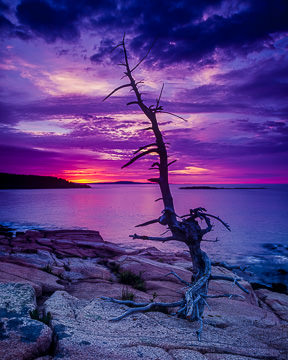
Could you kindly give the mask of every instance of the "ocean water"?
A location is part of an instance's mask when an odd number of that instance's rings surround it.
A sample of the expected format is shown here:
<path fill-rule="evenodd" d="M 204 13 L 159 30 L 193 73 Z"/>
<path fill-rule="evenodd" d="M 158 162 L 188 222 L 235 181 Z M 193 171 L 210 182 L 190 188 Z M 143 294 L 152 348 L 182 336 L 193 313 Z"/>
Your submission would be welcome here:
<path fill-rule="evenodd" d="M 104 240 L 139 247 L 155 246 L 165 251 L 175 251 L 186 249 L 184 244 L 178 242 L 160 243 L 130 239 L 129 235 L 135 233 L 154 236 L 158 236 L 167 229 L 159 224 L 143 228 L 135 228 L 136 225 L 159 217 L 163 209 L 161 201 L 154 201 L 161 196 L 158 187 L 152 184 L 142 185 L 100 185 L 95 185 L 90 189 L 64 189 L 0 190 L 0 223 L 14 228 L 18 230 L 35 229 L 84 229 L 99 230 Z M 207 240 L 219 239 L 217 243 L 204 242 L 202 247 L 210 256 L 212 260 L 228 262 L 232 264 L 248 264 L 250 269 L 258 274 L 258 280 L 268 283 L 286 283 L 288 279 L 288 185 L 265 185 L 265 189 L 195 190 L 187 190 L 179 189 L 180 185 L 171 185 L 177 215 L 188 214 L 190 208 L 201 207 L 206 208 L 208 213 L 218 216 L 230 225 L 232 232 L 227 231 L 220 223 L 215 220 L 213 231 L 206 235 Z M 227 187 L 235 187 L 240 185 L 223 185 Z"/>

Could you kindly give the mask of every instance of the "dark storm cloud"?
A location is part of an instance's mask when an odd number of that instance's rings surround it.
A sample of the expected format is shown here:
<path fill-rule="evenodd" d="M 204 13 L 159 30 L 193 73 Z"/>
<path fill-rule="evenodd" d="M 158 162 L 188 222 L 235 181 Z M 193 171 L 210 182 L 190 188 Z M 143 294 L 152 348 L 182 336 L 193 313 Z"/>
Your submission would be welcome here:
<path fill-rule="evenodd" d="M 25 41 L 31 39 L 31 35 L 29 34 L 29 30 L 23 30 L 22 26 L 18 26 L 11 22 L 8 18 L 11 12 L 9 7 L 7 4 L 0 0 L 0 33 L 5 36 L 12 37 L 17 37 Z"/>
<path fill-rule="evenodd" d="M 0 1 L 0 11 L 6 12 L 5 11 L 9 10 L 9 6 L 4 2 L 1 0 Z"/>
<path fill-rule="evenodd" d="M 111 51 L 115 46 L 114 40 L 109 38 L 110 39 L 105 39 L 101 40 L 96 53 L 90 57 L 91 61 L 96 63 L 99 62 L 99 63 L 103 61 L 107 54 L 109 54 L 108 60 L 109 62 L 120 63 L 122 62 L 122 54 L 116 51 Z"/>
<path fill-rule="evenodd" d="M 240 130 L 250 133 L 255 133 L 263 135 L 268 134 L 271 136 L 272 134 L 282 136 L 277 138 L 277 139 L 281 139 L 282 142 L 287 142 L 287 150 L 288 148 L 288 126 L 285 122 L 279 121 L 266 121 L 259 123 L 254 122 L 250 121 L 247 119 L 239 119 L 231 122 L 235 123 L 236 127 Z"/>
<path fill-rule="evenodd" d="M 83 28 L 98 31 L 104 41 L 92 57 L 92 61 L 100 61 L 110 50 L 110 44 L 113 37 L 118 43 L 120 35 L 125 31 L 134 37 L 130 47 L 138 54 L 147 49 L 156 37 L 157 41 L 150 59 L 156 61 L 161 65 L 184 61 L 200 61 L 205 64 L 213 62 L 211 55 L 216 49 L 226 49 L 233 52 L 246 54 L 248 52 L 262 49 L 271 39 L 270 34 L 288 31 L 288 2 L 284 0 L 252 0 L 244 2 L 239 1 L 231 5 L 229 1 L 217 0 L 195 1 L 187 0 L 127 1 L 115 0 L 105 1 L 79 0 L 75 1 L 69 0 L 54 1 L 42 0 L 22 0 L 18 6 L 16 14 L 20 23 L 48 42 L 53 42 L 59 38 L 66 41 L 77 40 Z"/>
<path fill-rule="evenodd" d="M 261 61 L 254 65 L 237 70 L 215 75 L 212 79 L 212 83 L 180 91 L 177 96 L 177 99 L 190 99 L 187 102 L 170 104 L 170 111 L 198 113 L 217 113 L 221 112 L 226 113 L 238 113 L 262 116 L 269 116 L 276 117 L 280 119 L 287 120 L 288 112 L 287 104 L 288 100 L 288 71 L 286 58 L 282 57 L 278 60 L 272 59 Z"/>
<path fill-rule="evenodd" d="M 270 0 L 254 0 L 247 3 L 247 7 L 226 17 L 221 15 L 213 14 L 205 20 L 199 18 L 193 18 L 192 13 L 188 21 L 187 16 L 190 10 L 183 19 L 187 19 L 184 24 L 177 16 L 172 19 L 166 16 L 162 17 L 155 13 L 150 17 L 138 28 L 142 30 L 133 43 L 135 48 L 140 46 L 148 40 L 158 35 L 159 41 L 154 50 L 157 58 L 161 58 L 162 62 L 169 63 L 185 60 L 199 60 L 207 55 L 211 54 L 216 48 L 227 49 L 232 49 L 237 52 L 241 52 L 245 53 L 255 49 L 263 47 L 263 41 L 269 39 L 271 33 L 286 31 L 288 28 L 288 2 L 284 0 L 268 1 Z M 186 9 L 193 8 L 190 2 L 181 2 L 183 9 L 183 13 Z M 173 7 L 172 2 L 167 7 L 165 14 Z M 205 13 L 205 7 L 198 9 Z M 158 27 L 162 30 L 157 30 L 157 19 L 158 21 Z M 167 28 L 163 31 L 162 25 Z M 226 2 L 227 8 L 230 2 Z M 170 16 L 173 17 L 173 9 Z M 198 20 L 196 23 L 192 20 Z M 171 45 L 167 46 L 170 41 Z M 223 5 L 225 8 L 225 1 Z"/>
<path fill-rule="evenodd" d="M 269 78 L 264 76 L 259 75 L 259 77 L 255 78 L 243 85 L 235 87 L 235 92 L 242 94 L 242 96 L 250 97 L 251 99 L 263 101 L 268 100 L 272 101 L 273 100 L 278 102 L 281 101 L 288 101 L 288 82 L 285 82 L 285 79 L 279 81 L 278 79 L 273 77 Z"/>
<path fill-rule="evenodd" d="M 3 32 L 10 32 L 13 28 L 14 30 L 14 26 L 4 15 L 0 14 L 0 31 Z"/>
<path fill-rule="evenodd" d="M 48 42 L 53 42 L 58 38 L 68 41 L 79 37 L 79 32 L 77 26 L 77 22 L 79 15 L 74 11 L 69 11 L 69 8 L 62 8 L 61 2 L 57 2 L 59 6 L 51 6 L 50 2 L 35 0 L 28 0 L 26 1 L 22 1 L 17 8 L 17 16 L 22 25 L 26 25 L 37 35 L 44 38 Z"/>
<path fill-rule="evenodd" d="M 197 88 L 190 90 L 183 91 L 181 96 L 185 96 L 186 102 L 162 102 L 162 104 L 166 110 L 178 114 L 186 114 L 217 113 L 219 114 L 224 113 L 243 114 L 259 116 L 270 116 L 283 119 L 287 119 L 288 111 L 288 107 L 274 107 L 269 104 L 259 104 L 248 101 L 247 97 L 242 97 L 238 94 L 233 92 L 229 93 L 229 87 L 221 87 L 220 92 L 215 92 L 208 97 L 204 95 L 204 90 L 210 91 L 208 85 L 203 87 L 203 89 Z M 199 91 L 203 90 L 203 97 L 200 98 Z"/>
<path fill-rule="evenodd" d="M 283 55 L 279 60 L 271 59 L 260 62 L 255 66 L 251 66 L 240 70 L 235 70 L 224 74 L 216 75 L 215 80 L 225 81 L 228 85 L 231 84 L 229 91 L 242 97 L 251 98 L 262 101 L 267 100 L 282 102 L 286 104 L 288 100 L 288 72 L 287 61 Z"/>

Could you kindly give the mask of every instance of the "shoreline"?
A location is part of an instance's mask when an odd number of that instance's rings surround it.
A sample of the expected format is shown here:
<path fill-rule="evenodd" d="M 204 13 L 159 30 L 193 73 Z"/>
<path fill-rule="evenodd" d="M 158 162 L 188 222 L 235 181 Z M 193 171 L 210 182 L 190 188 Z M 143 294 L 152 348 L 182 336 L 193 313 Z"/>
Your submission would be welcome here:
<path fill-rule="evenodd" d="M 139 359 L 180 360 L 184 359 L 221 360 L 236 358 L 241 360 L 252 359 L 279 359 L 284 360 L 287 352 L 284 331 L 288 333 L 288 296 L 265 289 L 254 290 L 246 280 L 240 282 L 250 293 L 244 293 L 230 282 L 220 281 L 210 281 L 208 295 L 217 296 L 231 293 L 232 297 L 206 299 L 210 306 L 205 308 L 203 319 L 204 324 L 202 340 L 198 341 L 195 333 L 199 327 L 199 323 L 185 320 L 173 315 L 171 310 L 166 314 L 159 312 L 137 313 L 118 322 L 110 322 L 111 318 L 121 315 L 127 310 L 127 306 L 104 301 L 101 297 L 133 300 L 139 302 L 177 302 L 186 293 L 178 279 L 167 274 L 173 271 L 190 283 L 191 275 L 191 259 L 185 252 L 163 252 L 153 247 L 134 249 L 104 241 L 98 231 L 86 230 L 35 231 L 29 230 L 16 236 L 0 235 L 0 321 L 2 332 L 0 339 L 0 356 L 4 359 L 21 358 L 18 352 L 27 353 L 33 348 L 33 357 L 23 357 L 27 360 L 46 355 L 41 360 L 52 360 L 60 357 L 66 360 L 90 360 L 106 358 L 113 360 Z M 227 267 L 213 266 L 213 275 L 235 276 Z M 14 353 L 13 357 L 5 357 L 8 348 Z M 23 336 L 29 340 L 22 341 Z"/>
<path fill-rule="evenodd" d="M 285 294 L 288 294 L 287 270 L 284 265 L 280 266 L 270 261 L 267 254 L 252 254 L 258 261 L 254 262 L 248 263 L 243 260 L 239 262 L 227 263 L 227 260 L 221 261 L 232 267 L 237 267 L 245 268 L 245 271 L 235 271 L 236 274 L 242 277 L 252 285 L 254 289 L 264 289 Z M 85 229 L 81 228 L 69 229 L 53 227 L 48 230 L 40 227 L 35 229 L 35 228 L 19 230 L 10 226 L 0 224 L 0 235 L 15 237 L 24 235 L 27 231 L 46 232 L 76 232 L 95 231 L 93 230 Z M 269 249 L 274 257 L 281 254 L 281 246 L 282 246 L 284 250 L 283 256 L 287 256 L 288 247 L 271 243 L 272 244 L 263 244 L 263 248 Z M 140 246 L 129 243 L 130 244 L 110 241 L 104 241 L 114 245 L 126 248 L 134 251 L 146 249 L 145 242 Z M 173 249 L 161 250 L 158 251 L 164 253 L 166 252 L 171 253 L 175 252 L 178 253 L 184 252 L 190 256 L 188 250 L 179 249 L 177 250 Z M 263 261 L 262 265 L 259 265 L 259 259 Z M 264 276 L 268 272 L 269 277 Z M 213 258 L 210 259 L 213 263 Z"/>

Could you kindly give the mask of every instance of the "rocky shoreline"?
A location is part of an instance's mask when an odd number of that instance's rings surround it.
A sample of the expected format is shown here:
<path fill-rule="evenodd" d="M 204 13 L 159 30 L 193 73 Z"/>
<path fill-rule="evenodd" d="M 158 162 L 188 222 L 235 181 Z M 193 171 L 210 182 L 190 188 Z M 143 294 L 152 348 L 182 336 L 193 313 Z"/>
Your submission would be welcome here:
<path fill-rule="evenodd" d="M 247 281 L 240 282 L 251 292 L 246 294 L 233 284 L 222 281 L 210 281 L 209 294 L 234 294 L 244 296 L 235 298 L 208 299 L 209 304 L 204 313 L 204 328 L 201 342 L 194 334 L 200 325 L 175 317 L 170 313 L 166 314 L 158 312 L 137 313 L 118 322 L 108 321 L 126 311 L 128 306 L 102 301 L 102 296 L 139 301 L 179 301 L 183 293 L 183 285 L 173 276 L 166 275 L 173 270 L 188 282 L 191 276 L 189 255 L 184 252 L 172 253 L 162 252 L 155 248 L 136 250 L 104 241 L 98 231 L 78 230 L 58 230 L 54 231 L 27 231 L 12 237 L 10 232 L 1 231 L 0 239 L 0 358 L 4 360 L 36 359 L 40 360 L 65 359 L 112 359 L 135 359 L 182 360 L 186 359 L 217 360 L 287 359 L 288 345 L 288 296 L 264 289 L 254 290 Z M 214 266 L 212 274 L 235 276 L 230 270 L 220 266 Z"/>

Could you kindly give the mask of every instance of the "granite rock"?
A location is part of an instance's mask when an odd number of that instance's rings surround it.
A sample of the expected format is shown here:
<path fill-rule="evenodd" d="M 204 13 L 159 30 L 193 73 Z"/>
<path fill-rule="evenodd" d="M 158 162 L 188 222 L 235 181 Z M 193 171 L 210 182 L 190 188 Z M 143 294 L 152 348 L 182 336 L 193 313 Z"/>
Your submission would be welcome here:
<path fill-rule="evenodd" d="M 126 310 L 126 306 L 107 302 L 99 299 L 91 301 L 80 300 L 62 291 L 56 291 L 45 303 L 45 309 L 53 314 L 52 324 L 53 330 L 57 334 L 58 342 L 57 354 L 65 359 L 96 359 L 108 358 L 112 360 L 145 358 L 158 360 L 184 358 L 185 353 L 190 351 L 199 359 L 205 359 L 202 354 L 209 353 L 232 355 L 240 357 L 254 357 L 258 359 L 285 359 L 285 354 L 282 350 L 264 341 L 263 337 L 267 332 L 266 325 L 260 326 L 254 331 L 255 325 L 251 322 L 234 324 L 229 321 L 229 309 L 225 309 L 221 315 L 224 319 L 228 316 L 227 327 L 218 327 L 205 322 L 201 343 L 194 334 L 200 325 L 165 314 L 152 312 L 146 313 L 137 313 L 118 322 L 110 322 L 111 318 L 118 316 Z M 278 334 L 279 330 L 276 325 L 270 325 L 269 334 Z M 220 314 L 215 312 L 215 316 Z M 266 313 L 262 313 L 263 318 Z M 286 329 L 284 334 L 288 334 Z"/>
<path fill-rule="evenodd" d="M 255 291 L 260 300 L 262 301 L 271 308 L 276 315 L 281 319 L 287 321 L 288 321 L 288 295 L 278 293 L 270 291 L 266 289 L 260 289 Z"/>
<path fill-rule="evenodd" d="M 0 284 L 0 356 L 1 360 L 29 360 L 41 355 L 48 351 L 52 341 L 52 330 L 46 325 L 39 321 L 31 319 L 30 312 L 36 309 L 35 292 L 33 287 L 27 284 L 12 283 Z"/>
<path fill-rule="evenodd" d="M 62 285 L 58 283 L 59 279 L 55 276 L 51 274 L 46 271 L 38 269 L 28 264 L 21 264 L 6 262 L 0 262 L 0 282 L 10 282 L 12 281 L 22 283 L 27 283 L 32 285 L 37 293 L 37 295 L 41 295 L 42 292 L 55 292 L 53 291 L 64 289 Z"/>
<path fill-rule="evenodd" d="M 173 359 L 179 360 L 186 359 L 205 360 L 287 359 L 288 347 L 287 340 L 287 295 L 274 293 L 267 290 L 259 289 L 255 293 L 249 283 L 240 281 L 250 293 L 246 294 L 232 282 L 220 281 L 210 281 L 208 295 L 234 294 L 238 296 L 233 298 L 207 299 L 209 306 L 205 308 L 202 341 L 198 342 L 195 332 L 200 326 L 197 322 L 191 323 L 168 314 L 152 312 L 135 314 L 116 323 L 108 320 L 124 313 L 128 307 L 101 300 L 101 296 L 114 297 L 121 299 L 125 291 L 133 293 L 135 301 L 171 301 L 180 300 L 184 294 L 183 284 L 175 276 L 166 274 L 173 271 L 189 282 L 191 277 L 191 262 L 187 251 L 175 253 L 165 253 L 153 247 L 140 250 L 105 242 L 96 231 L 80 230 L 62 231 L 33 231 L 18 234 L 15 238 L 0 237 L 0 281 L 6 284 L 0 286 L 0 306 L 2 313 L 0 333 L 3 358 L 9 360 L 8 345 L 27 353 L 12 353 L 15 359 L 26 359 L 28 355 L 33 359 L 50 360 L 58 358 L 77 360 L 102 359 Z M 47 348 L 51 342 L 51 329 L 41 322 L 31 319 L 28 313 L 36 307 L 34 290 L 37 296 L 39 304 L 52 313 L 53 319 L 51 324 L 57 343 L 54 355 L 47 355 Z M 133 284 L 120 284 L 121 273 L 127 271 L 143 277 L 145 287 L 140 290 L 133 288 Z M 218 266 L 213 268 L 213 274 L 235 278 L 233 272 Z M 7 300 L 7 288 L 18 295 L 13 300 Z M 34 329 L 35 341 L 29 342 L 28 329 Z M 16 285 L 7 284 L 12 281 L 20 284 Z M 20 346 L 23 342 L 27 347 Z"/>

